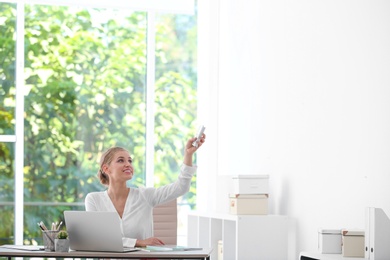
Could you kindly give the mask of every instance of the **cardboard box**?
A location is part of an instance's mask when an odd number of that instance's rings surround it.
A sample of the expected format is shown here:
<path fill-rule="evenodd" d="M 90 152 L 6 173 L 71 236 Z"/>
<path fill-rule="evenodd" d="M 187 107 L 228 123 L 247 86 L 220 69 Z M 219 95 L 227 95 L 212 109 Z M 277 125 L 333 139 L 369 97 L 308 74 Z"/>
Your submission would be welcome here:
<path fill-rule="evenodd" d="M 230 205 L 230 213 L 237 215 L 264 215 L 268 214 L 268 194 L 232 194 L 229 199 Z"/>
<path fill-rule="evenodd" d="M 365 255 L 365 246 L 364 231 L 360 230 L 349 230 L 343 229 L 342 232 L 342 251 L 343 257 L 364 257 Z"/>
<path fill-rule="evenodd" d="M 318 248 L 320 253 L 327 254 L 341 254 L 342 252 L 342 237 L 341 230 L 339 229 L 319 229 L 318 232 Z"/>
<path fill-rule="evenodd" d="M 237 175 L 239 176 L 234 176 L 232 177 L 233 181 L 233 193 L 236 194 L 269 194 L 269 175 Z"/>

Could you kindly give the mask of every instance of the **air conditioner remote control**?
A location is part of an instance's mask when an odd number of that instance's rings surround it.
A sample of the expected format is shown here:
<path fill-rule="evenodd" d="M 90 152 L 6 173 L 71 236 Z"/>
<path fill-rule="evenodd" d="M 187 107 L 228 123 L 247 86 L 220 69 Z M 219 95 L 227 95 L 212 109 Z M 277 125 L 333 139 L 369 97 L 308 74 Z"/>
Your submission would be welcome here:
<path fill-rule="evenodd" d="M 201 125 L 198 130 L 196 137 L 196 139 L 192 144 L 192 146 L 197 147 L 198 147 L 198 143 L 203 134 L 205 130 L 205 127 L 202 125 Z"/>

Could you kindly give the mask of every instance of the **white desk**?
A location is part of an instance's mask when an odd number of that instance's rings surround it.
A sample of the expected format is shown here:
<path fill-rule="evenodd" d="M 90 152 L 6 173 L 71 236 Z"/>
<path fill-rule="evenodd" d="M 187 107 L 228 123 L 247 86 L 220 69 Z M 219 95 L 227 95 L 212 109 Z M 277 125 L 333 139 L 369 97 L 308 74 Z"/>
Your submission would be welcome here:
<path fill-rule="evenodd" d="M 312 260 L 310 259 L 317 260 L 365 260 L 365 258 L 347 257 L 343 257 L 342 254 L 326 254 L 307 252 L 301 252 L 300 255 L 299 259 L 302 260 Z"/>
<path fill-rule="evenodd" d="M 209 248 L 205 248 L 201 250 L 187 251 L 176 251 L 154 252 L 149 252 L 139 251 L 123 253 L 109 252 L 93 252 L 81 251 L 59 252 L 33 251 L 20 250 L 4 248 L 0 248 L 0 257 L 6 257 L 10 259 L 14 257 L 27 257 L 32 258 L 36 257 L 57 258 L 109 258 L 132 259 L 197 259 L 210 260 L 210 255 L 213 250 Z"/>

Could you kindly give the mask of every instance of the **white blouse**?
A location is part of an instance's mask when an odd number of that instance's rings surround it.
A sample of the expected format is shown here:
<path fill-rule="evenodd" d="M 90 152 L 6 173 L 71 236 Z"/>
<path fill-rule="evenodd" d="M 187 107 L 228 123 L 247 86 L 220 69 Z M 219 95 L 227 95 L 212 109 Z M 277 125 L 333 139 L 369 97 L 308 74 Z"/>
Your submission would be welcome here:
<path fill-rule="evenodd" d="M 130 247 L 134 247 L 137 239 L 143 240 L 153 236 L 153 207 L 175 199 L 183 195 L 189 191 L 192 177 L 194 174 L 197 168 L 196 166 L 188 166 L 183 164 L 180 169 L 180 174 L 177 180 L 170 184 L 157 188 L 147 187 L 149 188 L 131 188 L 126 202 L 122 218 L 118 215 L 120 219 L 124 246 Z M 102 211 L 117 212 L 106 190 L 101 192 L 92 192 L 88 194 L 85 199 L 85 205 L 86 211 Z"/>

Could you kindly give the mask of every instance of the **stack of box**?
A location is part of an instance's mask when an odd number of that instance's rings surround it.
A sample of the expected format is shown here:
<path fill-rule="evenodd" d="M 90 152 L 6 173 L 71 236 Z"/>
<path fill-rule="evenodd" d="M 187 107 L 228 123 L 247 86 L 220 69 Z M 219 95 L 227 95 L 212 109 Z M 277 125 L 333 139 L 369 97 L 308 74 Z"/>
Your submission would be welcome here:
<path fill-rule="evenodd" d="M 237 215 L 268 215 L 268 205 L 269 185 L 268 181 L 270 176 L 266 175 L 239 175 L 237 176 L 233 176 L 233 192 L 230 196 L 229 203 L 230 201 L 230 213 Z"/>

